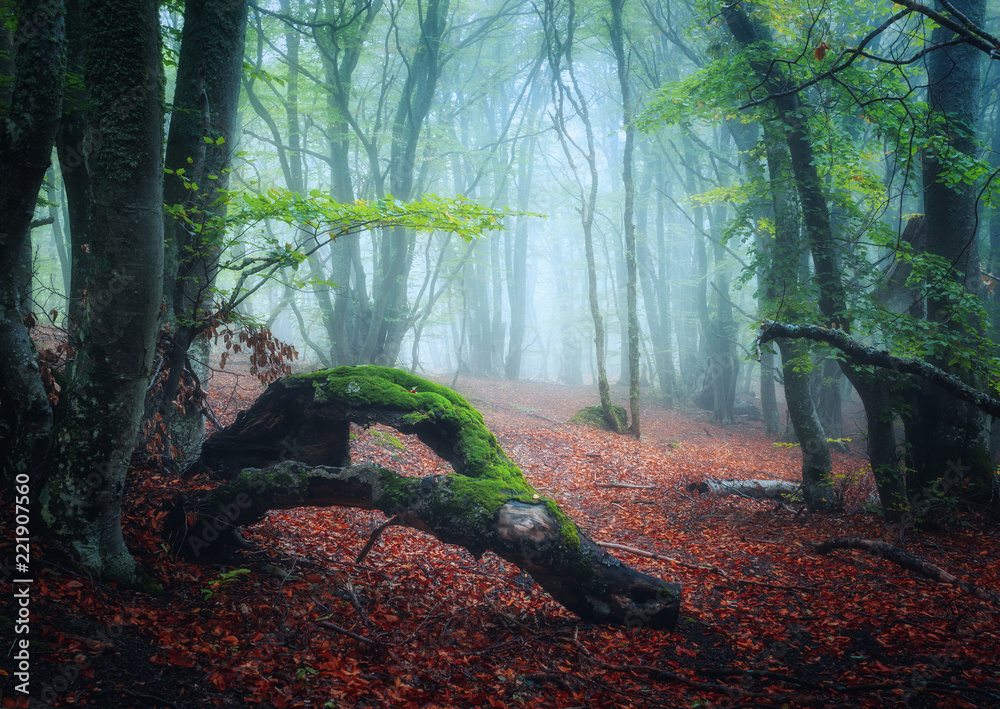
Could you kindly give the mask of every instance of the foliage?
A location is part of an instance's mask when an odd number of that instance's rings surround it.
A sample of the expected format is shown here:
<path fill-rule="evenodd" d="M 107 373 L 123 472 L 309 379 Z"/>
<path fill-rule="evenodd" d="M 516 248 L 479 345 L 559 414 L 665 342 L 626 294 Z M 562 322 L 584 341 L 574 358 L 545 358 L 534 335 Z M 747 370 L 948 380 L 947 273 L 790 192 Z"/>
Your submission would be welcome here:
<path fill-rule="evenodd" d="M 201 589 L 201 593 L 206 601 L 211 600 L 229 586 L 240 579 L 241 577 L 251 573 L 250 569 L 244 568 L 239 568 L 221 572 L 215 580 L 210 581 L 207 587 Z"/>
<path fill-rule="evenodd" d="M 430 194 L 405 203 L 390 196 L 372 201 L 358 200 L 349 204 L 339 203 L 324 192 L 313 190 L 306 196 L 281 188 L 272 188 L 263 192 L 216 190 L 212 199 L 203 207 L 193 206 L 191 202 L 164 206 L 168 217 L 181 221 L 188 232 L 199 237 L 197 246 L 191 247 L 200 259 L 217 266 L 224 274 L 220 284 L 235 283 L 229 289 L 222 285 L 213 289 L 214 301 L 219 304 L 218 314 L 201 314 L 200 324 L 191 319 L 192 315 L 179 315 L 182 326 L 209 325 L 213 318 L 228 321 L 242 317 L 234 312 L 237 307 L 284 269 L 296 270 L 308 258 L 324 246 L 340 238 L 363 231 L 382 230 L 397 226 L 418 231 L 434 231 L 455 234 L 467 241 L 504 228 L 504 218 L 525 214 L 506 209 L 490 209 L 462 197 L 450 198 Z M 272 227 L 281 223 L 294 231 L 294 240 L 281 242 Z M 185 187 L 195 193 L 200 191 L 199 185 L 189 180 L 183 168 L 172 172 L 184 180 Z M 316 279 L 295 281 L 299 287 L 319 285 Z M 220 213 L 217 207 L 222 204 L 229 206 Z M 227 280 L 225 271 L 232 274 Z"/>

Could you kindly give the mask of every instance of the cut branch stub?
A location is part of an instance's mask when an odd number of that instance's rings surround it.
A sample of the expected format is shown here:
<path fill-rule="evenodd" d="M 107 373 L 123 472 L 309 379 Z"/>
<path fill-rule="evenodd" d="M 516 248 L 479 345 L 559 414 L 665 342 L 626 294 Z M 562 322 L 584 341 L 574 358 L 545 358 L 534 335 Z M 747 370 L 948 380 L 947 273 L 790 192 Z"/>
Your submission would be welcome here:
<path fill-rule="evenodd" d="M 233 541 L 235 528 L 258 521 L 268 510 L 308 506 L 346 506 L 380 510 L 399 517 L 399 523 L 429 533 L 441 541 L 465 547 L 477 557 L 489 550 L 520 567 L 568 609 L 587 621 L 672 629 L 680 606 L 680 586 L 633 570 L 600 548 L 552 501 L 534 490 L 487 429 L 480 414 L 454 391 L 395 369 L 363 365 L 287 377 L 271 385 L 231 426 L 206 440 L 200 463 L 230 479 L 173 516 L 167 526 L 173 550 L 196 558 L 215 552 Z M 383 423 L 405 434 L 414 434 L 454 468 L 454 474 L 413 478 L 369 464 L 350 465 L 349 423 Z"/>

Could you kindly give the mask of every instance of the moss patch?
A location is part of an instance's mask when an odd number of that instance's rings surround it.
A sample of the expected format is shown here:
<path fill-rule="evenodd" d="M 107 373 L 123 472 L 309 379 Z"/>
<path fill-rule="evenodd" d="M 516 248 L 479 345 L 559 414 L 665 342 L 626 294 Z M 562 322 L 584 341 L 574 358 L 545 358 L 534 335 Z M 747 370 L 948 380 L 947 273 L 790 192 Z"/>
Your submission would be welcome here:
<path fill-rule="evenodd" d="M 614 431 L 607 424 L 604 418 L 602 409 L 600 405 L 591 406 L 585 407 L 572 416 L 568 422 L 574 424 L 587 426 L 601 430 Z M 617 405 L 612 405 L 612 407 L 618 417 L 623 423 L 627 422 L 627 413 L 624 407 Z"/>
<path fill-rule="evenodd" d="M 397 427 L 405 433 L 414 432 L 454 466 L 456 472 L 447 476 L 447 485 L 439 486 L 436 504 L 442 512 L 461 515 L 485 531 L 505 503 L 515 500 L 528 504 L 543 505 L 560 524 L 564 542 L 573 547 L 579 546 L 579 535 L 575 525 L 559 508 L 555 502 L 537 493 L 526 480 L 520 468 L 511 461 L 486 426 L 482 415 L 459 394 L 445 387 L 396 369 L 369 365 L 354 367 L 344 367 L 284 377 L 282 384 L 288 387 L 307 385 L 313 387 L 314 403 L 345 404 L 362 410 L 375 409 L 398 421 Z M 383 480 L 383 494 L 396 506 L 402 507 L 413 490 L 413 486 L 387 477 Z"/>

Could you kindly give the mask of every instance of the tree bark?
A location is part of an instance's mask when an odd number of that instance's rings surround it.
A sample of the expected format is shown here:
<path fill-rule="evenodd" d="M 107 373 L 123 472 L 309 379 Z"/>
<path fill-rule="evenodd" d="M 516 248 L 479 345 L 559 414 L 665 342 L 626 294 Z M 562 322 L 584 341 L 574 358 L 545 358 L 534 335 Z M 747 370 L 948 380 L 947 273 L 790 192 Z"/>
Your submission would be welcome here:
<path fill-rule="evenodd" d="M 762 479 L 740 480 L 725 480 L 708 479 L 689 484 L 687 489 L 692 492 L 698 492 L 702 494 L 712 493 L 720 497 L 734 495 L 756 499 L 780 499 L 794 494 L 801 489 L 800 485 L 789 481 Z"/>
<path fill-rule="evenodd" d="M 957 169 L 952 163 L 978 154 L 976 127 L 979 113 L 980 51 L 966 43 L 933 51 L 927 62 L 929 146 L 922 152 L 924 203 L 924 245 L 927 253 L 942 258 L 949 266 L 943 284 L 928 284 L 926 319 L 951 337 L 960 338 L 983 327 L 977 316 L 959 305 L 959 294 L 977 297 L 981 291 L 979 244 L 979 185 L 960 180 L 952 185 L 946 175 Z M 995 505 L 996 478 L 989 450 L 989 419 L 975 409 L 933 387 L 923 387 L 914 394 L 914 411 L 906 413 L 907 442 L 909 446 L 907 488 L 911 497 L 923 495 L 940 479 L 950 480 L 950 487 L 964 488 L 976 502 Z M 983 377 L 958 365 L 948 366 L 953 350 L 945 345 L 929 359 L 973 387 L 984 386 Z M 986 0 L 953 0 L 954 4 L 975 26 L 983 25 Z M 930 41 L 939 43 L 953 38 L 952 30 L 937 26 Z M 955 466 L 963 468 L 959 479 L 952 479 Z M 988 357 L 990 352 L 978 352 L 977 356 Z"/>
<path fill-rule="evenodd" d="M 86 105 L 86 89 L 79 77 L 83 77 L 83 36 L 80 0 L 67 0 L 66 7 L 68 70 L 78 78 L 74 81 L 67 81 L 65 101 L 56 136 L 56 145 L 60 171 L 65 189 L 67 219 L 69 232 L 70 284 L 67 294 L 67 334 L 68 344 L 74 351 L 79 348 L 79 336 L 84 310 L 84 293 L 89 272 L 90 186 L 89 156 L 100 137 L 100 131 L 90 125 Z"/>
<path fill-rule="evenodd" d="M 16 29 L 11 34 L 8 21 L 0 29 L 0 74 L 13 80 L 0 90 L 0 161 L 0 410 L 0 465 L 5 475 L 30 474 L 41 464 L 52 423 L 51 408 L 39 376 L 39 370 L 25 320 L 20 271 L 30 253 L 30 225 L 45 172 L 49 168 L 51 151 L 61 110 L 65 65 L 66 32 L 62 3 L 55 0 L 36 0 L 17 3 Z"/>
<path fill-rule="evenodd" d="M 337 505 L 379 510 L 446 543 L 461 545 L 478 557 L 488 550 L 521 567 L 567 609 L 592 622 L 671 629 L 677 620 L 681 587 L 632 570 L 600 549 L 553 501 L 535 492 L 486 427 L 480 414 L 455 392 L 399 370 L 368 366 L 346 367 L 287 377 L 271 385 L 230 427 L 206 440 L 200 464 L 230 477 L 230 481 L 190 502 L 179 501 L 166 528 L 174 551 L 196 558 L 212 555 L 237 541 L 235 527 L 259 521 L 268 509 Z M 350 465 L 349 423 L 365 425 L 378 422 L 416 436 L 453 467 L 454 474 L 410 478 L 370 464 Z M 199 516 L 192 526 L 185 526 L 192 510 Z"/>
<path fill-rule="evenodd" d="M 51 534 L 69 546 L 83 567 L 96 576 L 134 584 L 138 570 L 121 534 L 121 506 L 125 477 L 138 431 L 149 377 L 162 294 L 163 242 L 161 62 L 158 3 L 153 0 L 133 0 L 129 3 L 93 0 L 82 3 L 85 79 L 92 125 L 100 127 L 101 135 L 90 156 L 91 176 L 91 262 L 80 348 L 73 364 L 69 384 L 62 397 L 48 455 L 45 485 L 38 498 L 41 515 Z"/>
<path fill-rule="evenodd" d="M 751 66 L 762 81 L 762 85 L 772 96 L 772 102 L 784 127 L 785 139 L 791 159 L 792 173 L 801 204 L 803 219 L 816 273 L 819 310 L 829 324 L 850 331 L 851 320 L 847 305 L 844 281 L 836 255 L 828 206 L 816 165 L 799 93 L 786 93 L 787 79 L 780 68 L 761 60 L 751 60 Z M 884 476 L 878 483 L 884 514 L 888 520 L 898 519 L 902 513 L 906 498 L 895 450 L 890 409 L 886 406 L 890 399 L 886 383 L 842 363 L 841 369 L 861 396 L 870 428 L 878 432 L 869 439 L 870 455 L 880 463 L 872 465 L 874 474 Z M 766 28 L 751 20 L 743 6 L 732 5 L 725 7 L 722 14 L 736 40 L 744 45 L 771 41 Z M 880 446 L 879 450 L 871 451 L 873 445 Z"/>
<path fill-rule="evenodd" d="M 183 460 L 196 454 L 204 433 L 204 417 L 199 407 L 190 407 L 182 414 L 174 404 L 189 360 L 188 349 L 199 344 L 215 306 L 212 296 L 225 234 L 222 223 L 228 210 L 225 194 L 229 181 L 229 167 L 237 145 L 236 126 L 247 18 L 246 0 L 191 0 L 186 2 L 174 100 L 165 155 L 166 174 L 163 188 L 165 205 L 182 206 L 199 229 L 193 230 L 174 214 L 164 216 L 164 296 L 170 329 L 165 380 L 156 407 L 166 423 L 171 442 L 180 449 Z"/>
<path fill-rule="evenodd" d="M 1000 606 L 1000 597 L 995 593 L 964 581 L 946 571 L 895 546 L 881 541 L 846 537 L 832 539 L 815 545 L 814 552 L 820 555 L 825 555 L 836 549 L 855 549 L 865 551 L 877 557 L 884 558 L 911 571 L 940 582 L 957 586 L 967 593 Z"/>
<path fill-rule="evenodd" d="M 633 173 L 633 161 L 635 133 L 632 114 L 632 104 L 624 42 L 623 14 L 624 0 L 610 0 L 611 9 L 610 36 L 615 57 L 621 95 L 622 113 L 625 132 L 625 143 L 623 155 L 623 174 L 624 200 L 623 215 L 626 271 L 627 275 L 626 289 L 628 368 L 629 373 L 630 433 L 637 440 L 641 435 L 639 390 L 640 384 L 639 357 L 639 341 L 640 331 L 637 306 L 637 263 L 634 212 L 635 195 Z"/>
<path fill-rule="evenodd" d="M 918 376 L 936 385 L 953 397 L 972 404 L 991 416 L 1000 417 L 1000 400 L 963 382 L 960 378 L 922 359 L 898 357 L 850 338 L 844 331 L 817 326 L 780 323 L 765 319 L 758 334 L 758 342 L 762 343 L 778 338 L 801 338 L 824 342 L 833 346 L 847 354 L 854 363 L 888 369 L 896 372 Z"/>
<path fill-rule="evenodd" d="M 800 343 L 778 338 L 777 343 L 781 356 L 786 404 L 790 421 L 802 453 L 802 477 L 803 495 L 810 509 L 826 509 L 834 506 L 835 502 L 831 487 L 832 461 L 827 441 L 812 398 L 808 375 L 801 362 L 809 357 L 808 349 Z M 774 243 L 764 277 L 765 295 L 769 302 L 784 310 L 796 308 L 801 297 L 802 286 L 798 264 L 800 259 L 799 222 L 790 190 L 782 184 L 790 169 L 788 151 L 769 134 L 774 129 L 765 129 L 766 153 L 771 186 L 775 229 Z M 778 304 L 787 298 L 791 304 Z"/>

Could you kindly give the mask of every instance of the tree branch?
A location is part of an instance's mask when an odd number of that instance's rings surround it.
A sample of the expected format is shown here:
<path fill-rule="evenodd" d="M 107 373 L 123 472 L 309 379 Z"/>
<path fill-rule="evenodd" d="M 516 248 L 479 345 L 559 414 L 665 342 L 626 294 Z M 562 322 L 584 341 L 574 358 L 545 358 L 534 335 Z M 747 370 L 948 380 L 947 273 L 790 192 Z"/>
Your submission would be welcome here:
<path fill-rule="evenodd" d="M 802 338 L 826 343 L 844 352 L 855 364 L 868 365 L 888 369 L 901 373 L 919 376 L 938 386 L 959 399 L 970 403 L 996 418 L 1000 418 L 1000 400 L 963 382 L 957 377 L 924 360 L 917 358 L 904 358 L 892 355 L 886 351 L 871 347 L 851 338 L 843 331 L 812 325 L 786 324 L 764 319 L 756 340 L 758 359 L 760 361 L 760 346 L 776 338 Z"/>
<path fill-rule="evenodd" d="M 601 549 L 551 500 L 534 491 L 482 421 L 482 416 L 455 392 L 393 368 L 346 367 L 287 377 L 274 383 L 231 426 L 208 439 L 194 468 L 209 468 L 231 481 L 175 503 L 163 529 L 173 551 L 197 559 L 224 554 L 241 539 L 236 528 L 260 521 L 269 510 L 311 506 L 341 506 L 380 510 L 400 524 L 425 532 L 443 542 L 464 547 L 478 558 L 488 550 L 521 568 L 570 611 L 591 622 L 673 629 L 680 608 L 681 586 L 635 571 Z M 377 422 L 416 436 L 454 469 L 454 474 L 411 477 L 369 464 L 350 465 L 350 422 L 365 425 Z"/>
<path fill-rule="evenodd" d="M 996 605 L 1000 605 L 1000 596 L 993 592 L 966 582 L 948 572 L 893 545 L 880 541 L 848 537 L 832 539 L 815 545 L 814 552 L 823 556 L 836 549 L 855 549 L 865 551 L 875 556 L 884 558 L 909 570 L 942 583 L 946 583 L 957 586 L 965 592 Z"/>

